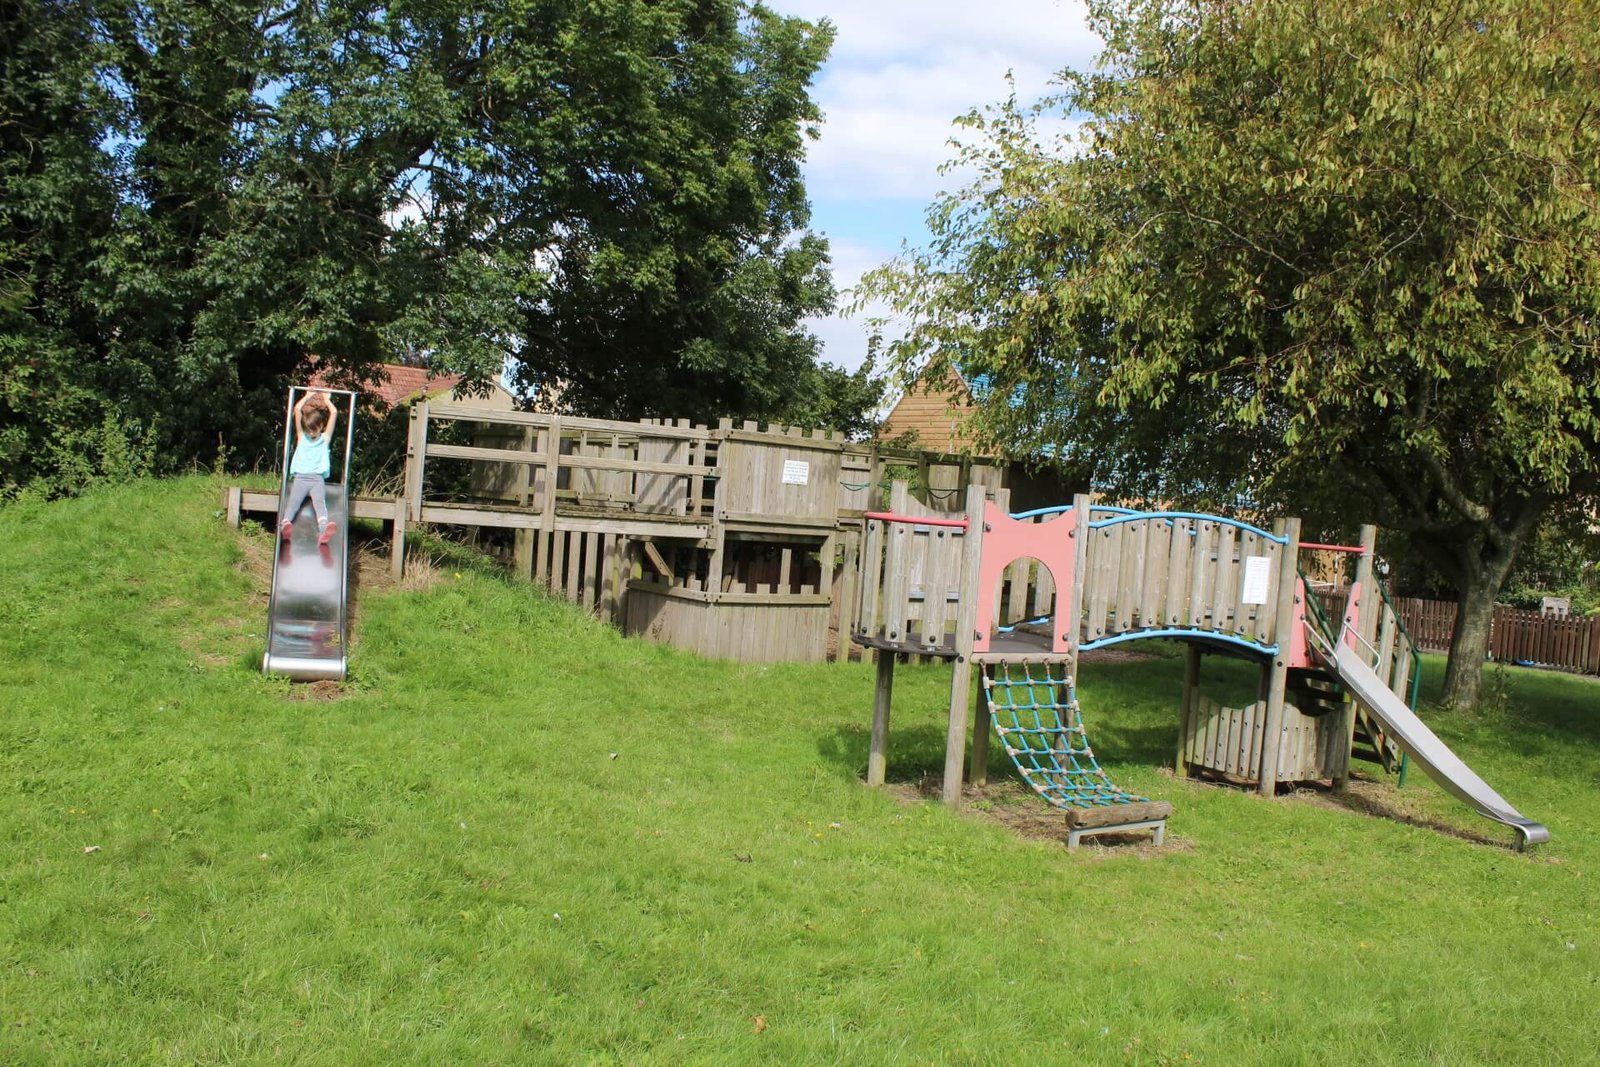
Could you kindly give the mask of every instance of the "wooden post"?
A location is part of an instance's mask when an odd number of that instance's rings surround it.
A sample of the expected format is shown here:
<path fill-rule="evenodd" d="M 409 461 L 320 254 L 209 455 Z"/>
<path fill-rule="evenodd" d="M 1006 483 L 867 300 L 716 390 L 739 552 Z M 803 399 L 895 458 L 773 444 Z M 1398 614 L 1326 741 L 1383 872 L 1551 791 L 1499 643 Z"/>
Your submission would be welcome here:
<path fill-rule="evenodd" d="M 1185 658 L 1185 667 L 1180 718 L 1180 729 L 1175 770 L 1180 777 L 1189 774 L 1188 756 L 1188 740 L 1198 705 L 1201 653 L 1199 647 L 1190 641 L 1184 644 Z"/>
<path fill-rule="evenodd" d="M 551 415 L 546 431 L 543 496 L 539 543 L 536 547 L 534 565 L 534 577 L 545 579 L 554 590 L 561 577 L 555 571 L 558 566 L 555 549 L 557 488 L 561 445 L 560 417 Z"/>
<path fill-rule="evenodd" d="M 911 542 L 915 535 L 912 527 L 906 524 L 889 522 L 883 525 L 884 543 L 884 566 L 882 596 L 883 638 L 893 642 L 907 642 L 910 623 L 910 592 L 908 571 L 911 558 Z M 908 512 L 909 490 L 906 481 L 896 479 L 891 486 L 890 509 L 892 513 L 902 514 Z"/>
<path fill-rule="evenodd" d="M 390 574 L 392 579 L 398 582 L 403 576 L 407 514 L 406 500 L 401 497 L 395 499 L 392 521 L 390 560 Z"/>
<path fill-rule="evenodd" d="M 979 699 L 975 709 L 973 729 L 970 778 L 973 784 L 980 787 L 987 785 L 987 769 L 991 724 L 991 714 L 986 699 Z M 995 493 L 995 505 L 1002 513 L 1009 513 L 1010 493 L 1008 489 L 1000 488 Z M 958 578 L 963 595 L 975 599 L 977 595 L 977 581 L 968 581 L 964 574 Z M 971 460 L 964 460 L 962 468 L 963 485 L 970 489 Z M 996 625 L 997 619 L 977 620 L 974 614 L 975 624 L 990 628 Z M 997 612 L 1001 601 L 996 597 Z"/>
<path fill-rule="evenodd" d="M 838 614 L 839 628 L 837 663 L 847 663 L 850 657 L 851 637 L 854 633 L 859 610 L 858 576 L 861 563 L 861 545 L 862 533 L 858 528 L 843 533 L 841 580 L 838 585 L 840 601 Z"/>
<path fill-rule="evenodd" d="M 230 486 L 225 489 L 225 502 L 226 521 L 230 527 L 237 528 L 241 525 L 242 517 L 242 488 L 238 486 Z"/>
<path fill-rule="evenodd" d="M 1357 622 L 1357 632 L 1362 638 L 1370 640 L 1383 601 L 1374 581 L 1376 574 L 1374 566 L 1376 527 L 1372 525 L 1362 525 L 1359 530 L 1362 553 L 1357 559 L 1352 581 L 1360 590 L 1359 616 Z M 1334 789 L 1343 790 L 1348 787 L 1356 721 L 1356 707 L 1354 698 L 1346 691 L 1341 710 L 1341 727 L 1345 741 L 1338 758 L 1337 771 L 1333 779 Z"/>
<path fill-rule="evenodd" d="M 534 530 L 520 527 L 513 530 L 514 546 L 514 570 L 518 577 L 531 580 L 533 574 L 533 554 L 537 538 Z M 518 463 L 515 477 L 514 490 L 519 506 L 525 509 L 529 507 L 532 469 L 528 463 Z M 535 439 L 533 426 L 525 426 L 521 434 L 521 450 L 530 453 L 534 450 Z"/>
<path fill-rule="evenodd" d="M 869 756 L 867 784 L 874 787 L 882 785 L 885 780 L 888 737 L 894 671 L 896 655 L 888 650 L 878 650 L 877 655 L 877 665 L 872 726 L 869 745 Z"/>
<path fill-rule="evenodd" d="M 1281 532 L 1288 540 L 1281 555 L 1275 611 L 1275 630 L 1277 651 L 1272 660 L 1263 733 L 1258 791 L 1264 796 L 1275 797 L 1284 726 L 1288 651 L 1296 624 L 1296 587 L 1298 576 L 1298 551 L 1301 521 L 1297 518 L 1282 519 Z"/>
<path fill-rule="evenodd" d="M 409 413 L 410 424 L 403 495 L 408 503 L 411 521 L 421 522 L 422 500 L 428 429 L 428 402 L 424 399 L 414 402 Z"/>
<path fill-rule="evenodd" d="M 942 797 L 943 802 L 953 807 L 960 806 L 970 692 L 972 650 L 977 623 L 978 577 L 981 558 L 985 496 L 982 486 L 970 486 L 967 495 L 967 525 L 963 544 L 960 586 L 962 594 L 955 635 L 956 658 L 953 665 Z"/>

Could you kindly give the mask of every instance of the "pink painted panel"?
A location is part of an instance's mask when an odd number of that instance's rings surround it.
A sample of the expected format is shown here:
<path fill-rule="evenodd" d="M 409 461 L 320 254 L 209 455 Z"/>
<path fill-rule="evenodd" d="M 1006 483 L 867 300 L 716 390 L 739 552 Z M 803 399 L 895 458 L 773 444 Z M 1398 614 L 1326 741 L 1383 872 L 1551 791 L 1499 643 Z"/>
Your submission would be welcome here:
<path fill-rule="evenodd" d="M 1051 573 L 1057 592 L 1051 652 L 1063 653 L 1071 651 L 1077 638 L 1078 606 L 1074 600 L 1075 578 L 1077 511 L 1068 511 L 1052 522 L 1038 523 L 1015 520 L 992 502 L 985 502 L 984 527 L 978 579 L 976 612 L 977 626 L 973 647 L 975 654 L 990 650 L 992 621 L 996 616 L 998 595 L 1005 568 L 1017 560 L 1032 557 Z"/>

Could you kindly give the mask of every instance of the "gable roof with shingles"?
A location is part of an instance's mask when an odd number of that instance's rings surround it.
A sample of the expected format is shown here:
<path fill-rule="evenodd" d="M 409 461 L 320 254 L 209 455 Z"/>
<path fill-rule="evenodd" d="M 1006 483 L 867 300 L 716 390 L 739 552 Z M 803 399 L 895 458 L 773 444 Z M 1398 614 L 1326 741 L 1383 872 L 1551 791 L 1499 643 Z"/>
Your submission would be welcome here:
<path fill-rule="evenodd" d="M 422 396 L 432 397 L 453 390 L 462 380 L 462 374 L 436 373 L 427 368 L 392 364 L 381 364 L 377 369 L 377 375 L 363 393 L 363 397 L 374 401 L 385 410 L 403 406 Z M 314 387 L 335 388 L 324 371 L 319 370 L 311 376 L 310 384 Z"/>

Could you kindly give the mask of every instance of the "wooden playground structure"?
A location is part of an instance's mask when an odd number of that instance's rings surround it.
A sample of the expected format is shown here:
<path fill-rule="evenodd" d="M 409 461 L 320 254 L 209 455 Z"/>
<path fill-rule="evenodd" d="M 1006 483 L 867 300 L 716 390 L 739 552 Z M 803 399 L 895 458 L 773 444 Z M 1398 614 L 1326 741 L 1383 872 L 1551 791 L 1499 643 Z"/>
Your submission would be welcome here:
<path fill-rule="evenodd" d="M 1521 847 L 1549 839 L 1545 827 L 1522 817 L 1414 717 L 1418 652 L 1373 571 L 1376 529 L 1363 526 L 1357 546 L 1302 542 L 1299 519 L 1283 517 L 1268 530 L 1233 517 L 1101 506 L 1080 493 L 1067 505 L 1030 507 L 1036 500 L 1061 500 L 1060 488 L 997 462 L 847 443 L 837 434 L 722 420 L 717 427 L 660 421 L 630 423 L 421 401 L 412 408 L 403 488 L 395 497 L 353 497 L 350 516 L 382 520 L 390 529 L 392 571 L 402 574 L 407 528 L 420 523 L 497 532 L 512 570 L 625 629 L 709 656 L 763 661 L 844 659 L 850 642 L 876 657 L 877 674 L 866 781 L 881 786 L 886 775 L 894 664 L 905 657 L 947 658 L 953 664 L 942 790 L 946 804 L 960 803 L 970 725 L 973 784 L 984 784 L 991 727 L 1029 787 L 1066 813 L 1069 847 L 1088 835 L 1150 828 L 1159 844 L 1172 806 L 1119 789 L 1099 765 L 1088 740 L 1075 690 L 1080 653 L 1140 638 L 1179 639 L 1186 656 L 1176 768 L 1275 793 L 1282 783 L 1348 780 L 1353 754 L 1405 772 L 1408 757 L 1485 816 L 1516 829 Z M 1204 665 L 1209 657 L 1233 657 L 1258 667 L 1254 692 L 1225 702 L 1206 692 Z M 231 488 L 225 502 L 229 518 L 277 510 L 277 495 Z M 973 667 L 978 668 L 983 699 L 969 716 Z M 1320 583 L 1306 576 L 1343 572 L 1338 581 Z M 923 487 L 914 500 L 906 475 Z"/>
<path fill-rule="evenodd" d="M 422 524 L 463 530 L 480 541 L 501 543 L 512 570 L 623 629 L 707 655 L 751 661 L 818 661 L 850 647 L 864 512 L 881 502 L 882 487 L 892 475 L 916 479 L 925 507 L 959 512 L 970 484 L 1031 499 L 1060 499 L 1059 485 L 1001 461 L 847 442 L 837 433 L 723 420 L 716 427 L 664 420 L 629 422 L 503 410 L 422 400 L 412 405 L 402 489 L 394 496 L 353 496 L 350 515 L 384 523 L 390 539 L 390 569 L 397 580 L 405 570 L 407 532 Z M 277 509 L 275 493 L 229 488 L 224 503 L 230 521 Z"/>
<path fill-rule="evenodd" d="M 867 513 L 859 607 L 853 641 L 879 653 L 867 781 L 878 786 L 885 780 L 895 660 L 906 655 L 932 655 L 954 661 L 942 793 L 947 804 L 958 804 L 965 775 L 971 670 L 980 670 L 983 694 L 970 732 L 972 784 L 984 784 L 991 727 L 1003 741 L 1024 780 L 1067 815 L 1070 846 L 1089 834 L 1150 828 L 1159 842 L 1170 805 L 1125 793 L 1102 772 L 1089 746 L 1074 692 L 1079 653 L 1139 638 L 1162 637 L 1184 641 L 1186 658 L 1177 769 L 1253 786 L 1271 796 L 1281 782 L 1348 779 L 1352 754 L 1370 754 L 1392 767 L 1400 753 L 1366 708 L 1329 681 L 1307 644 L 1306 616 L 1331 609 L 1342 626 L 1333 639 L 1372 649 L 1371 664 L 1391 690 L 1415 703 L 1416 653 L 1390 605 L 1362 611 L 1359 590 L 1371 588 L 1375 528 L 1363 527 L 1359 546 L 1303 543 L 1298 519 L 1282 519 L 1269 531 L 1233 518 L 1180 512 L 1144 512 L 1095 505 L 1081 494 L 1070 505 L 1011 514 L 976 485 L 968 489 L 966 513 L 960 518 L 919 506 L 897 485 L 889 511 Z M 1255 699 L 1235 707 L 1210 698 L 1201 687 L 1202 663 L 1209 656 L 1237 657 L 1260 665 Z M 1354 560 L 1344 599 L 1319 590 L 1300 575 L 1303 551 Z"/>

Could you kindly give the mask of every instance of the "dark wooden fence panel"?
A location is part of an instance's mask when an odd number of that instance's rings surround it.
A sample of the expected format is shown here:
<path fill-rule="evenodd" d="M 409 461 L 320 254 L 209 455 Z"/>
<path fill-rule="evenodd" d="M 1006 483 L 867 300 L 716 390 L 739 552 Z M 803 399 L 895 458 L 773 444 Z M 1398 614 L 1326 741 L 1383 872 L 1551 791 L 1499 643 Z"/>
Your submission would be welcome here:
<path fill-rule="evenodd" d="M 1492 659 L 1507 662 L 1528 662 L 1600 675 L 1600 618 L 1545 616 L 1538 612 L 1501 605 L 1496 607 L 1492 620 L 1489 653 Z M 1398 597 L 1396 607 L 1406 627 L 1419 647 L 1427 651 L 1448 652 L 1458 609 L 1455 603 Z"/>
<path fill-rule="evenodd" d="M 1441 652 L 1448 651 L 1456 620 L 1457 608 L 1456 603 L 1410 598 L 1395 598 L 1395 608 L 1416 645 L 1424 651 Z"/>

